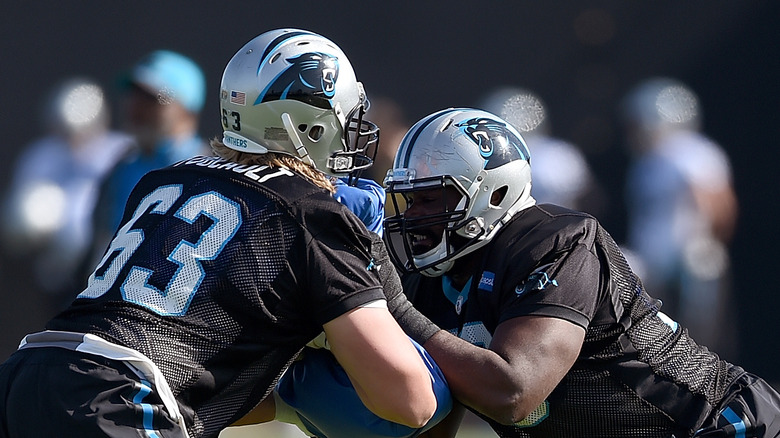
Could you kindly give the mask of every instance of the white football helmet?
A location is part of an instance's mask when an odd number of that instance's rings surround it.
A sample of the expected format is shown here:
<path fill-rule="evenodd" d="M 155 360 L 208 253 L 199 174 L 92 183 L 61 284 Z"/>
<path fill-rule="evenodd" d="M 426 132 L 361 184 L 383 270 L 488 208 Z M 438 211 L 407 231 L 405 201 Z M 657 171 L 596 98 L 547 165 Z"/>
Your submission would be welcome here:
<path fill-rule="evenodd" d="M 343 176 L 369 167 L 374 160 L 365 154 L 371 149 L 375 155 L 378 138 L 378 127 L 362 117 L 368 108 L 368 101 L 361 83 L 357 81 L 352 66 L 343 51 L 335 44 L 322 36 L 308 31 L 295 29 L 279 29 L 264 33 L 250 41 L 234 55 L 225 68 L 221 82 L 220 101 L 223 129 L 223 143 L 230 148 L 243 152 L 254 153 L 276 152 L 291 155 L 331 176 Z"/>
<path fill-rule="evenodd" d="M 396 213 L 385 220 L 385 230 L 391 254 L 395 262 L 409 271 L 417 271 L 429 276 L 440 276 L 449 270 L 456 259 L 472 252 L 489 242 L 502 226 L 518 211 L 536 203 L 531 196 L 530 152 L 520 134 L 509 123 L 486 111 L 468 108 L 450 108 L 430 115 L 417 122 L 405 135 L 395 156 L 393 167 L 386 175 L 385 184 Z M 415 191 L 452 186 L 463 195 L 455 210 L 447 211 L 443 205 L 441 214 L 410 218 L 403 217 L 404 206 L 398 195 L 405 196 Z M 437 246 L 423 254 L 413 254 L 412 249 L 415 232 L 434 223 L 445 224 L 445 230 Z M 491 203 L 491 198 L 496 191 L 503 195 L 498 205 Z M 393 234 L 400 235 L 400 239 L 393 239 Z"/>

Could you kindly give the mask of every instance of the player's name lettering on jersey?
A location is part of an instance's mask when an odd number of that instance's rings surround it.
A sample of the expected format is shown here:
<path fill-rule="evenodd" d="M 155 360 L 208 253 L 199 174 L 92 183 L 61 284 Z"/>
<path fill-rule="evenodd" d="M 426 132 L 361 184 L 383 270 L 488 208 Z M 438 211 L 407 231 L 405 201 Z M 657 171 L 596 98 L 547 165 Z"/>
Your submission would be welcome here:
<path fill-rule="evenodd" d="M 270 169 L 270 166 L 264 165 L 249 165 L 241 164 L 229 161 L 217 157 L 199 156 L 179 162 L 174 166 L 188 165 L 192 165 L 222 170 L 226 170 L 241 174 L 251 179 L 262 183 L 272 178 L 279 176 L 293 176 L 294 174 L 289 170 L 285 168 L 276 168 L 275 172 L 265 175 L 261 175 L 263 171 Z"/>

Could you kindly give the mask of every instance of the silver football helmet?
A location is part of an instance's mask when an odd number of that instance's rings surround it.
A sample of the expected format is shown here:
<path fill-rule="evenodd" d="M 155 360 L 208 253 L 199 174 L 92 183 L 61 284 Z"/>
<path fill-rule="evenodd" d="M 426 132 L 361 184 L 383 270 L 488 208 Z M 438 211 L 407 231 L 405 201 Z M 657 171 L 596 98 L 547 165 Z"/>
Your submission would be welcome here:
<path fill-rule="evenodd" d="M 509 123 L 486 111 L 468 108 L 450 108 L 432 114 L 417 122 L 405 135 L 384 181 L 390 198 L 389 203 L 395 207 L 395 214 L 385 220 L 385 230 L 391 254 L 395 262 L 409 271 L 417 271 L 429 276 L 440 276 L 449 270 L 456 259 L 470 253 L 487 244 L 516 212 L 535 203 L 531 195 L 530 153 L 520 134 Z M 438 214 L 416 217 L 405 217 L 403 209 L 409 194 L 423 189 L 454 187 L 462 196 L 456 208 L 448 211 L 444 206 Z M 413 249 L 416 233 L 433 224 L 444 224 L 444 231 L 438 244 L 423 254 L 415 254 Z"/>
<path fill-rule="evenodd" d="M 243 152 L 254 153 L 276 152 L 291 155 L 331 176 L 343 176 L 369 167 L 373 160 L 367 153 L 375 152 L 378 139 L 378 127 L 362 117 L 368 108 L 368 101 L 362 85 L 357 79 L 349 60 L 338 46 L 321 35 L 299 29 L 279 29 L 260 34 L 238 51 L 226 66 L 221 82 L 220 101 L 223 129 L 223 143 L 230 148 Z"/>

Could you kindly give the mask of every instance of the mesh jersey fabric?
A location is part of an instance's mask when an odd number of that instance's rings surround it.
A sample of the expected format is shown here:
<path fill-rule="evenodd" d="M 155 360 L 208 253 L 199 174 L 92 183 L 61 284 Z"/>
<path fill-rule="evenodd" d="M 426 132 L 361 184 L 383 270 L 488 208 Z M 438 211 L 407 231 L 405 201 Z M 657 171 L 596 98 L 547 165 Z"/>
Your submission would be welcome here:
<path fill-rule="evenodd" d="M 367 269 L 371 260 L 370 236 L 361 222 L 327 192 L 290 170 L 253 165 L 239 165 L 213 157 L 197 157 L 145 175 L 131 194 L 120 228 L 88 285 L 71 306 L 49 322 L 46 329 L 90 333 L 145 354 L 161 369 L 186 419 L 190 437 L 211 437 L 246 413 L 268 394 L 283 370 L 304 345 L 322 331 L 322 324 L 362 304 L 384 298 L 376 271 Z"/>
<path fill-rule="evenodd" d="M 675 327 L 660 311 L 660 302 L 648 295 L 638 277 L 634 274 L 614 241 L 593 216 L 547 204 L 531 207 L 519 213 L 483 250 L 482 265 L 473 274 L 470 288 L 457 298 L 444 293 L 442 279 L 410 274 L 404 278 L 404 289 L 417 308 L 441 327 L 477 345 L 488 347 L 496 326 L 505 320 L 522 315 L 540 315 L 566 319 L 587 329 L 584 343 L 577 361 L 544 403 L 528 418 L 516 426 L 504 426 L 486 418 L 500 437 L 551 437 L 606 438 L 691 436 L 723 398 L 729 384 L 745 372 L 741 368 L 723 361 L 714 353 L 694 342 L 683 327 Z"/>

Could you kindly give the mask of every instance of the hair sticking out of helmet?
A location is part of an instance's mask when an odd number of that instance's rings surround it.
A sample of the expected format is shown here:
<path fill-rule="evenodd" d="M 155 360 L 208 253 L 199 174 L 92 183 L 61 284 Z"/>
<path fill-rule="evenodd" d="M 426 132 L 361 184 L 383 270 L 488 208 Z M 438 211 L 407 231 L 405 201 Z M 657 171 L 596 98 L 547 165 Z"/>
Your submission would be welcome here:
<path fill-rule="evenodd" d="M 351 175 L 371 166 L 378 141 L 379 131 L 375 124 L 363 118 L 368 106 L 366 94 L 345 54 L 335 43 L 320 35 L 300 29 L 277 29 L 262 34 L 250 41 L 235 54 L 226 67 L 222 78 L 220 94 L 220 106 L 223 128 L 223 143 L 229 148 L 248 153 L 276 152 L 292 156 L 331 176 L 341 177 Z"/>
<path fill-rule="evenodd" d="M 450 268 L 455 260 L 484 246 L 517 211 L 534 204 L 530 191 L 531 183 L 530 154 L 522 137 L 512 125 L 495 115 L 481 110 L 469 108 L 450 108 L 432 114 L 420 120 L 407 132 L 396 154 L 393 167 L 384 181 L 396 213 L 385 221 L 387 236 L 398 235 L 399 239 L 387 239 L 395 261 L 410 270 L 433 276 L 443 275 Z M 416 203 L 431 196 L 458 200 L 457 205 L 448 205 L 419 214 L 408 205 L 410 200 Z M 420 242 L 431 241 L 432 232 L 438 233 L 435 243 L 425 245 Z"/>

